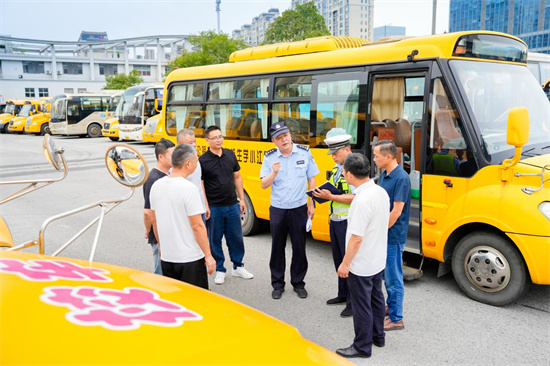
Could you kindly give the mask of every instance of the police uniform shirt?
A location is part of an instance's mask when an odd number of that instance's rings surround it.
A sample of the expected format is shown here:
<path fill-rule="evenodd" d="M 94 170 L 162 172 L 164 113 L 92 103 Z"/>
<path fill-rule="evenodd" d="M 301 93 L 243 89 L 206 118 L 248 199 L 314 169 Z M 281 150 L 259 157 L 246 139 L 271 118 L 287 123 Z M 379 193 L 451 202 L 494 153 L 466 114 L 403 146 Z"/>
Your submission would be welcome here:
<path fill-rule="evenodd" d="M 280 162 L 280 169 L 271 186 L 271 206 L 282 209 L 293 209 L 305 205 L 307 202 L 306 187 L 307 189 L 307 179 L 311 178 L 318 174 L 319 170 L 308 147 L 297 144 L 293 144 L 292 152 L 288 157 L 283 155 L 278 148 L 273 149 L 265 152 L 263 162 L 260 173 L 260 179 L 272 173 L 272 165 L 276 162 Z"/>

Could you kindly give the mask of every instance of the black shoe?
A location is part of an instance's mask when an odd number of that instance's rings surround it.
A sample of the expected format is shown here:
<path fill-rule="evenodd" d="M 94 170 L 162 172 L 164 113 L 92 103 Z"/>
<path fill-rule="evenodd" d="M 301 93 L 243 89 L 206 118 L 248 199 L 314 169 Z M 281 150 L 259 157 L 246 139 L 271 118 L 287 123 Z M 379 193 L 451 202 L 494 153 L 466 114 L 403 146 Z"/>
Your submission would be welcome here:
<path fill-rule="evenodd" d="M 343 318 L 351 317 L 352 315 L 352 309 L 350 307 L 346 306 L 344 310 L 341 312 L 340 316 Z"/>
<path fill-rule="evenodd" d="M 297 294 L 299 298 L 307 298 L 308 294 L 305 288 L 294 288 L 294 290 Z"/>
<path fill-rule="evenodd" d="M 346 303 L 346 299 L 338 297 L 336 297 L 331 299 L 330 299 L 326 301 L 326 304 L 329 305 L 337 305 Z"/>
<path fill-rule="evenodd" d="M 275 299 L 281 299 L 282 295 L 283 291 L 284 293 L 284 288 L 277 288 L 272 291 L 272 298 Z"/>
<path fill-rule="evenodd" d="M 373 344 L 377 347 L 381 348 L 385 346 L 385 343 L 380 342 L 376 341 L 373 340 Z"/>
<path fill-rule="evenodd" d="M 349 358 L 358 357 L 365 358 L 369 358 L 372 356 L 365 354 L 361 353 L 354 348 L 353 346 L 348 346 L 350 347 L 337 349 L 336 352 L 337 354 L 343 357 Z"/>

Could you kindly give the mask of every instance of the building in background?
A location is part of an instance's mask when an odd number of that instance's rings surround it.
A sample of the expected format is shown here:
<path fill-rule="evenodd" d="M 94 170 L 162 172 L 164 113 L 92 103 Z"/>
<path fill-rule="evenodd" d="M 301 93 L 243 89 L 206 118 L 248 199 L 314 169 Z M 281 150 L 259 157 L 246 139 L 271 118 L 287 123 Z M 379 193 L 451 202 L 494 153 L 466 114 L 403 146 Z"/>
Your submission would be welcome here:
<path fill-rule="evenodd" d="M 502 32 L 514 35 L 525 41 L 529 47 L 529 51 L 550 54 L 550 0 L 450 0 L 449 28 L 451 32 L 469 30 L 486 30 Z"/>
<path fill-rule="evenodd" d="M 374 40 L 374 33 L 373 20 L 374 0 L 314 0 L 316 7 L 325 20 L 325 23 L 332 36 L 347 36 L 356 37 L 372 41 Z M 305 3 L 313 0 L 292 0 L 293 9 L 296 5 Z"/>
<path fill-rule="evenodd" d="M 406 34 L 406 27 L 398 26 L 384 25 L 386 26 L 382 26 L 374 28 L 374 41 L 378 41 L 379 39 L 383 37 L 400 36 L 405 36 Z"/>
<path fill-rule="evenodd" d="M 265 32 L 270 24 L 274 22 L 279 16 L 279 10 L 276 8 L 272 8 L 258 16 L 253 18 L 251 24 L 246 24 L 242 26 L 240 30 L 234 30 L 232 33 L 232 38 L 239 40 L 243 40 L 247 44 L 253 46 L 261 45 L 265 38 Z"/>
<path fill-rule="evenodd" d="M 0 35 L 0 93 L 5 99 L 26 98 L 34 98 L 87 91 L 96 92 L 104 88 L 106 76 L 138 70 L 143 77 L 145 83 L 162 82 L 166 71 L 167 62 L 181 54 L 183 49 L 192 50 L 187 35 L 139 37 L 115 40 L 109 40 L 105 32 L 82 32 L 78 41 L 54 41 L 16 38 Z"/>

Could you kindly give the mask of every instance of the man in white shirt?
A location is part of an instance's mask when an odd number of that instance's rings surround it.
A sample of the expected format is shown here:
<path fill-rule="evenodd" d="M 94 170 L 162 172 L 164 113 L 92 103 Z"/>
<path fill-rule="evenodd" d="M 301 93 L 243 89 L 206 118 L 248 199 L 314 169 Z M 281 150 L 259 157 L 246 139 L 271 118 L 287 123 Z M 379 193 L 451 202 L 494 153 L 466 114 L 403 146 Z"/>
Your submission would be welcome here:
<path fill-rule="evenodd" d="M 205 220 L 208 220 L 210 216 L 210 210 L 205 196 L 204 189 L 204 185 L 201 179 L 202 171 L 200 162 L 198 162 L 197 167 L 194 172 L 187 177 L 187 179 L 197 186 L 200 196 L 203 207 L 205 211 Z M 177 145 L 186 144 L 190 145 L 196 149 L 196 138 L 193 130 L 187 128 L 183 128 L 178 132 L 177 137 Z"/>
<path fill-rule="evenodd" d="M 344 357 L 362 357 L 367 358 L 371 356 L 372 344 L 382 348 L 385 344 L 384 321 L 385 304 L 382 289 L 382 280 L 386 262 L 387 248 L 387 228 L 389 221 L 389 197 L 385 190 L 369 179 L 370 165 L 368 158 L 361 154 L 354 153 L 347 156 L 344 162 L 343 173 L 347 182 L 355 187 L 355 197 L 351 204 L 348 215 L 348 225 L 346 233 L 346 253 L 338 270 L 338 275 L 343 278 L 348 278 L 348 286 L 353 312 L 355 337 L 352 345 L 346 348 L 337 349 L 336 353 Z"/>
<path fill-rule="evenodd" d="M 180 280 L 207 289 L 209 288 L 207 273 L 212 275 L 216 264 L 211 254 L 205 226 L 202 217 L 204 210 L 201 201 L 196 199 L 199 193 L 197 187 L 186 178 L 195 171 L 198 162 L 198 158 L 195 150 L 192 146 L 184 144 L 176 147 L 172 154 L 172 171 L 169 176 L 160 179 L 154 183 L 151 189 L 150 196 L 154 232 L 159 241 L 162 271 L 165 276 Z"/>

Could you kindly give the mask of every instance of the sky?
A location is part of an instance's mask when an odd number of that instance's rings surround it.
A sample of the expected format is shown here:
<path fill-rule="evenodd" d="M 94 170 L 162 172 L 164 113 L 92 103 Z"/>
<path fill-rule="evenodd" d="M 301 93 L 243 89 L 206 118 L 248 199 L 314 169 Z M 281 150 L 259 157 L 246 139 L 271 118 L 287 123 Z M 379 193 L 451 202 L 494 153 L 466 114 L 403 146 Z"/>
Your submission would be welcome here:
<path fill-rule="evenodd" d="M 107 32 L 110 40 L 153 35 L 179 35 L 196 34 L 201 31 L 217 29 L 216 0 L 0 0 L 0 34 L 20 38 L 60 41 L 77 41 L 81 31 Z M 390 25 L 406 27 L 407 36 L 417 36 L 431 34 L 433 0 L 374 0 L 374 26 Z M 250 23 L 254 17 L 273 8 L 278 8 L 280 13 L 289 8 L 292 0 L 222 0 L 220 20 L 222 32 L 230 34 L 235 29 L 239 29 L 243 24 Z M 442 33 L 448 30 L 449 11 L 449 0 L 437 0 L 436 33 Z"/>

